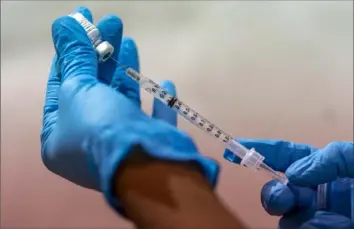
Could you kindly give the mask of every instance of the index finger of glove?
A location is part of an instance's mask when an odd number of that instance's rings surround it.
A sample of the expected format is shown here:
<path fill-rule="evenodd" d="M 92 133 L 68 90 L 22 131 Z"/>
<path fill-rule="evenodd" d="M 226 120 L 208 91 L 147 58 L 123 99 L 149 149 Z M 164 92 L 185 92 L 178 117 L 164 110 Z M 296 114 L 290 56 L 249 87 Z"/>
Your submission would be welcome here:
<path fill-rule="evenodd" d="M 336 180 L 339 177 L 343 178 L 346 177 L 350 178 L 354 178 L 354 147 L 353 142 L 334 142 L 329 144 L 324 148 L 317 151 L 309 156 L 297 161 L 290 166 L 286 172 L 287 178 L 288 176 L 290 182 L 296 185 L 302 186 L 313 187 L 318 185 Z"/>
<path fill-rule="evenodd" d="M 52 37 L 58 58 L 57 63 L 57 67 L 61 75 L 61 83 L 69 77 L 88 76 L 96 78 L 97 74 L 97 57 L 93 46 L 84 29 L 75 19 L 69 16 L 64 16 L 54 21 L 52 25 Z"/>
<path fill-rule="evenodd" d="M 265 163 L 275 170 L 281 172 L 285 172 L 288 167 L 294 162 L 304 157 L 309 155 L 316 150 L 315 148 L 305 144 L 298 144 L 291 142 L 279 140 L 253 139 L 243 139 L 237 139 L 235 140 L 249 149 L 254 148 L 258 153 L 262 154 L 265 158 Z M 232 162 L 236 163 L 240 163 L 241 159 L 233 154 L 230 150 L 226 149 L 224 153 L 224 158 Z"/>

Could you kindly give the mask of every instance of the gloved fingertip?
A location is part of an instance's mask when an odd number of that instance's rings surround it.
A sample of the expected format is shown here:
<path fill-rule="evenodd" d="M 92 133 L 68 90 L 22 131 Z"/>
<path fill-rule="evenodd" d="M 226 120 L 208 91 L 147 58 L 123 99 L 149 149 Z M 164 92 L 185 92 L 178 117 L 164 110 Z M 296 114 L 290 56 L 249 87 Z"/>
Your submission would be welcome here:
<path fill-rule="evenodd" d="M 137 54 L 137 47 L 136 43 L 133 38 L 129 37 L 123 37 L 122 42 L 122 48 L 125 49 L 132 51 L 136 50 L 135 51 Z"/>
<path fill-rule="evenodd" d="M 264 185 L 261 191 L 261 202 L 263 207 L 268 213 L 269 214 L 275 216 L 279 216 L 284 214 L 292 210 L 295 205 L 295 201 L 296 199 L 294 195 L 290 189 L 285 185 L 277 181 L 274 180 L 269 182 Z"/>
<path fill-rule="evenodd" d="M 354 160 L 353 147 L 353 143 L 339 142 L 332 142 L 325 147 L 316 151 L 308 156 L 298 160 L 291 165 L 286 172 L 290 182 L 296 185 L 301 186 L 306 186 L 313 187 L 322 184 L 330 182 L 335 180 L 339 177 L 350 177 L 354 176 L 354 168 L 352 165 Z"/>
<path fill-rule="evenodd" d="M 301 174 L 296 171 L 292 170 L 287 170 L 285 173 L 286 176 L 291 184 L 295 186 L 304 187 L 312 187 L 314 186 L 310 184 L 313 182 L 308 182 L 308 180 L 307 178 L 302 176 Z"/>
<path fill-rule="evenodd" d="M 335 229 L 333 228 L 340 229 L 353 229 L 354 227 L 354 223 L 348 218 L 344 216 L 329 212 L 319 211 L 315 213 L 315 216 L 308 221 L 301 225 L 300 229 L 323 229 Z"/>
<path fill-rule="evenodd" d="M 118 17 L 114 15 L 107 15 L 103 17 L 102 17 L 98 23 L 97 26 L 101 34 L 103 40 L 107 41 L 113 45 L 118 47 L 114 47 L 119 49 L 119 46 L 121 42 L 123 30 L 123 24 L 122 20 Z"/>
<path fill-rule="evenodd" d="M 240 158 L 231 151 L 229 149 L 225 149 L 223 156 L 225 159 L 233 163 L 240 164 L 241 160 Z"/>
<path fill-rule="evenodd" d="M 84 17 L 92 23 L 93 23 L 93 17 L 91 12 L 87 7 L 83 6 L 81 6 L 77 7 L 74 11 L 75 12 L 81 13 Z"/>
<path fill-rule="evenodd" d="M 174 83 L 170 80 L 165 80 L 161 82 L 160 85 L 160 86 L 173 96 L 176 96 L 176 88 Z"/>
<path fill-rule="evenodd" d="M 326 171 L 318 171 L 318 169 L 316 161 L 316 154 L 312 154 L 293 163 L 285 172 L 286 175 L 289 180 L 293 185 L 303 187 L 312 187 L 317 186 L 317 185 L 322 183 L 326 183 L 326 181 L 325 181 L 327 177 Z"/>
<path fill-rule="evenodd" d="M 153 108 L 153 112 L 152 116 L 155 118 L 161 119 L 174 126 L 177 126 L 177 113 L 165 104 L 163 103 L 159 100 L 155 98 L 154 101 Z M 161 81 L 160 86 L 173 96 L 176 96 L 176 88 L 173 82 L 169 80 L 166 80 L 162 82 Z"/>
<path fill-rule="evenodd" d="M 124 37 L 121 41 L 119 53 L 118 60 L 121 65 L 117 65 L 117 67 L 111 81 L 111 86 L 124 95 L 133 101 L 134 101 L 139 107 L 141 103 L 140 98 L 140 89 L 138 84 L 132 79 L 127 75 L 125 66 L 131 68 L 138 72 L 140 71 L 139 61 L 139 57 L 137 47 L 133 39 Z M 120 66 L 124 65 L 125 67 Z"/>
<path fill-rule="evenodd" d="M 72 18 L 68 16 L 62 16 L 53 21 L 51 28 L 52 36 L 53 41 L 56 41 L 60 36 L 58 35 L 64 35 L 66 31 L 67 25 L 68 25 L 72 24 L 75 28 L 75 26 L 81 26 L 79 25 L 74 25 L 79 23 L 76 23 L 75 19 Z"/>
<path fill-rule="evenodd" d="M 54 37 L 54 36 L 58 34 L 58 32 L 60 32 L 62 25 L 63 21 L 67 19 L 69 17 L 67 16 L 62 16 L 58 18 L 53 21 L 51 28 L 52 34 L 53 39 Z"/>
<path fill-rule="evenodd" d="M 106 25 L 110 25 L 106 27 L 109 27 L 122 28 L 123 24 L 122 19 L 119 17 L 115 15 L 111 14 L 107 15 L 106 15 L 101 18 L 98 24 L 99 25 L 101 23 L 109 23 Z"/>
<path fill-rule="evenodd" d="M 124 65 L 128 67 L 132 67 L 135 70 L 139 72 L 140 71 L 139 60 L 138 50 L 137 46 L 135 42 L 132 38 L 128 37 L 123 37 L 121 44 L 119 55 L 119 61 Z"/>
<path fill-rule="evenodd" d="M 98 30 L 99 30 L 101 35 L 101 39 L 109 43 L 113 46 L 114 50 L 112 54 L 111 58 L 104 62 L 99 64 L 99 79 L 103 82 L 107 84 L 111 84 L 115 72 L 117 68 L 117 64 L 115 60 L 117 60 L 120 52 L 122 36 L 123 34 L 123 25 L 122 20 L 118 17 L 114 15 L 106 15 L 100 19 L 97 25 Z"/>

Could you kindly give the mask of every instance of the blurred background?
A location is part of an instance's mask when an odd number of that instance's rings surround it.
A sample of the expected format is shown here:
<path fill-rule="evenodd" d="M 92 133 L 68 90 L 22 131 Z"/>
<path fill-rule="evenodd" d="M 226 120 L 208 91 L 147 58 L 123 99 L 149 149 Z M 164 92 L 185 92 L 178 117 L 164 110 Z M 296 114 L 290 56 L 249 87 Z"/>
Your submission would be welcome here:
<path fill-rule="evenodd" d="M 42 118 L 42 109 L 47 77 L 53 53 L 51 38 L 51 24 L 57 17 L 69 14 L 78 5 L 88 6 L 92 11 L 96 21 L 105 14 L 117 14 L 123 19 L 125 35 L 133 37 L 139 46 L 142 72 L 156 80 L 171 79 L 176 83 L 179 97 L 235 137 L 284 139 L 310 144 L 321 147 L 334 140 L 353 140 L 353 1 L 283 1 L 175 1 L 21 1 L 1 1 L 1 228 L 132 228 L 131 224 L 115 215 L 109 208 L 100 194 L 77 186 L 49 172 L 41 163 L 39 138 Z M 180 119 L 180 127 L 188 131 L 195 139 L 201 152 L 221 162 L 222 168 L 218 192 L 222 200 L 252 228 L 276 228 L 277 218 L 269 216 L 263 211 L 260 202 L 260 189 L 269 178 L 222 160 L 223 146 Z M 152 97 L 143 92 L 143 108 L 150 113 Z"/>

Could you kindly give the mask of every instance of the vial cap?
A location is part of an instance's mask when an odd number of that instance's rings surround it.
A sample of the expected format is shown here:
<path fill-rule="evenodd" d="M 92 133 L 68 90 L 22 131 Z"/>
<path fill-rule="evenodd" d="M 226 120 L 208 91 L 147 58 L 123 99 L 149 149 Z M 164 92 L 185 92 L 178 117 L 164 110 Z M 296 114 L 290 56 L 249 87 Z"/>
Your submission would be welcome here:
<path fill-rule="evenodd" d="M 110 58 L 114 51 L 114 47 L 108 42 L 107 41 L 103 41 L 97 46 L 96 47 L 96 51 L 98 55 L 99 59 L 100 62 L 104 62 Z"/>

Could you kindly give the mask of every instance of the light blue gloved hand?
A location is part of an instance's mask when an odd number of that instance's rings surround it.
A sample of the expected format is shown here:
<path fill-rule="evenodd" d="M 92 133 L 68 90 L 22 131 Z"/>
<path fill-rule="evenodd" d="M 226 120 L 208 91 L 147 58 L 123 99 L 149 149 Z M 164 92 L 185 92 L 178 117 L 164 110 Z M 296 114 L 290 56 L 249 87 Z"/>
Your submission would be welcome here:
<path fill-rule="evenodd" d="M 282 141 L 272 140 L 250 139 L 236 139 L 242 144 L 248 148 L 255 148 L 255 150 L 265 156 L 265 163 L 274 169 L 281 172 L 285 172 L 291 183 L 287 186 L 275 181 L 271 181 L 265 184 L 261 193 L 261 199 L 264 209 L 271 215 L 282 216 L 279 222 L 279 228 L 284 229 L 330 229 L 354 229 L 354 224 L 349 218 L 351 213 L 350 204 L 351 199 L 350 192 L 351 192 L 350 185 L 354 180 L 349 178 L 354 178 L 354 151 L 352 142 L 334 142 L 322 149 L 317 149 L 308 145 Z M 328 209 L 324 211 L 317 211 L 317 185 L 321 184 L 330 182 L 326 200 Z M 230 151 L 225 150 L 224 157 L 229 160 L 239 164 L 239 158 L 233 157 Z"/>
<path fill-rule="evenodd" d="M 58 19 L 52 24 L 52 37 L 56 52 L 56 56 L 53 61 L 48 81 L 42 131 L 41 135 L 42 159 L 46 167 L 54 173 L 81 186 L 103 192 L 107 200 L 116 210 L 121 211 L 119 201 L 111 192 L 111 187 L 113 176 L 119 170 L 119 166 L 136 147 L 141 147 L 146 154 L 157 159 L 181 162 L 194 162 L 202 169 L 205 176 L 214 187 L 216 183 L 219 170 L 217 162 L 200 155 L 195 145 L 189 136 L 174 126 L 177 122 L 176 113 L 161 103 L 155 101 L 154 112 L 154 118 L 148 117 L 140 108 L 139 86 L 125 74 L 124 69 L 117 67 L 115 62 L 111 59 L 104 63 L 98 63 L 96 54 L 90 41 L 81 25 L 73 18 L 66 16 Z M 124 65 L 139 70 L 139 60 L 136 46 L 132 39 L 122 39 L 122 23 L 120 19 L 114 16 L 106 16 L 98 23 L 98 27 L 104 40 L 110 42 L 115 48 L 114 58 L 119 60 Z M 88 9 L 79 7 L 78 11 L 92 22 L 92 16 Z M 167 81 L 165 87 L 174 93 L 174 85 Z M 165 118 L 163 121 L 156 118 Z"/>

